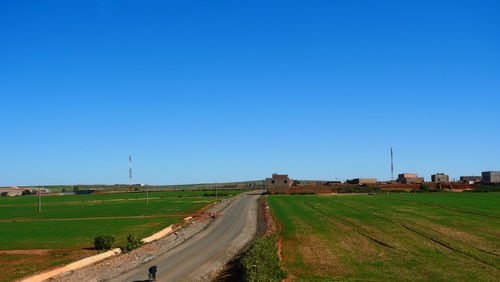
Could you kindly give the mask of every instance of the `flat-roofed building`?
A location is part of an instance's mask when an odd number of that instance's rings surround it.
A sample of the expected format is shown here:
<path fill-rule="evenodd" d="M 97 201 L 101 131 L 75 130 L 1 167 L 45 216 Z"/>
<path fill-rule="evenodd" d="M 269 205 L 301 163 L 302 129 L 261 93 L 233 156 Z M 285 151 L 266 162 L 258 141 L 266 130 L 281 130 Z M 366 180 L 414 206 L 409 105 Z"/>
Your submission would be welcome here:
<path fill-rule="evenodd" d="M 25 188 L 11 187 L 9 188 L 0 188 L 0 196 L 18 196 L 22 195 L 23 191 L 28 190 L 29 192 L 29 190 Z"/>
<path fill-rule="evenodd" d="M 494 183 L 500 183 L 500 171 L 485 171 L 487 172 L 482 172 L 482 182 L 485 183 L 489 184 Z"/>
<path fill-rule="evenodd" d="M 460 182 L 470 184 L 478 183 L 481 182 L 482 178 L 481 176 L 460 176 Z"/>
<path fill-rule="evenodd" d="M 287 187 L 291 186 L 293 181 L 285 174 L 282 175 L 278 174 L 273 174 L 271 178 L 267 178 L 265 179 L 265 183 L 266 187 L 270 188 L 277 187 L 281 188 L 282 187 Z"/>
<path fill-rule="evenodd" d="M 284 175 L 276 174 L 277 173 L 273 174 L 271 178 L 266 178 L 264 182 L 264 187 L 268 193 L 273 194 L 289 194 L 290 192 L 290 188 L 292 185 L 294 181 L 287 176 L 289 175 L 282 174 Z"/>
<path fill-rule="evenodd" d="M 366 184 L 375 184 L 377 183 L 377 179 L 375 178 L 357 178 L 347 181 L 348 183 L 353 184 L 361 185 Z"/>
<path fill-rule="evenodd" d="M 431 181 L 437 183 L 448 183 L 449 181 L 449 176 L 443 173 L 437 173 L 431 176 Z"/>
<path fill-rule="evenodd" d="M 398 179 L 410 178 L 414 178 L 418 177 L 416 173 L 401 173 L 403 174 L 398 174 Z"/>
<path fill-rule="evenodd" d="M 424 178 L 416 176 L 418 175 L 414 173 L 401 173 L 403 174 L 399 174 L 398 177 L 397 181 L 400 183 L 405 184 L 419 184 L 424 183 Z"/>

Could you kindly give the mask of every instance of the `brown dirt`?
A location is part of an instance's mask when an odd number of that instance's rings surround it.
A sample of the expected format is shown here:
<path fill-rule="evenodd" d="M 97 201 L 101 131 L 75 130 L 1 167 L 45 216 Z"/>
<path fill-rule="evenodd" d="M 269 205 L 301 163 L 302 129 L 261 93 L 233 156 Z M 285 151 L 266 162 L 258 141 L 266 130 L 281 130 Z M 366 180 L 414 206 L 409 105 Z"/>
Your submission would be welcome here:
<path fill-rule="evenodd" d="M 281 256 L 281 250 L 286 256 L 280 260 L 286 260 L 288 265 L 301 264 L 305 264 L 311 266 L 307 274 L 312 274 L 325 277 L 334 277 L 340 275 L 346 274 L 348 271 L 339 261 L 338 257 L 329 246 L 329 242 L 312 232 L 308 232 L 311 228 L 299 221 L 295 221 L 297 225 L 301 225 L 299 229 L 306 231 L 293 238 L 288 238 L 286 241 L 280 238 L 279 243 Z M 285 267 L 282 262 L 282 268 L 286 270 L 289 276 L 284 281 L 294 281 L 297 275 L 303 274 L 300 269 Z M 279 226 L 281 225 L 278 220 Z"/>
<path fill-rule="evenodd" d="M 30 249 L 28 250 L 0 250 L 0 255 L 44 255 L 48 254 L 54 250 L 46 249 Z"/>
<path fill-rule="evenodd" d="M 0 281 L 12 281 L 37 272 L 43 270 L 55 269 L 58 265 L 63 264 L 96 254 L 96 251 L 88 250 L 70 250 L 66 249 L 64 250 L 19 250 L 1 251 L 0 259 L 0 263 L 2 271 L 0 273 Z"/>
<path fill-rule="evenodd" d="M 282 230 L 282 224 L 277 217 L 271 214 L 270 218 L 274 221 L 275 228 L 276 226 L 276 231 L 280 234 Z M 282 239 L 280 235 L 278 238 L 277 247 L 278 256 L 281 263 L 282 261 L 283 263 L 282 248 Z M 285 269 L 283 265 L 282 263 L 282 267 Z"/>
<path fill-rule="evenodd" d="M 199 214 L 197 215 L 205 213 L 206 211 L 221 201 L 216 201 L 202 208 L 195 212 L 197 213 L 194 214 Z"/>
<path fill-rule="evenodd" d="M 346 271 L 345 267 L 340 263 L 337 257 L 328 246 L 328 242 L 322 239 L 316 235 L 309 234 L 297 240 L 297 242 L 301 247 L 301 251 L 303 258 L 305 264 L 313 266 L 311 270 L 315 274 L 322 276 L 335 276 L 340 275 L 345 273 Z"/>
<path fill-rule="evenodd" d="M 277 232 L 277 227 L 276 222 L 270 212 L 270 208 L 267 202 L 262 197 L 259 201 L 260 212 L 261 211 L 263 215 L 263 221 L 264 219 L 266 225 L 265 228 L 264 236 L 268 236 Z"/>
<path fill-rule="evenodd" d="M 264 236 L 268 236 L 275 233 L 280 234 L 282 230 L 282 224 L 277 217 L 272 213 L 269 205 L 266 200 L 263 200 L 265 207 L 264 211 L 265 215 L 264 216 L 268 222 L 268 228 Z M 283 242 L 281 236 L 278 236 L 277 245 L 277 253 L 282 269 L 286 271 L 289 275 L 281 282 L 286 282 L 293 281 L 296 277 L 284 266 L 282 253 L 283 247 Z"/>
<path fill-rule="evenodd" d="M 415 228 L 405 224 L 401 224 L 402 227 L 419 235 L 426 239 L 427 239 L 448 249 L 452 251 L 460 254 L 494 268 L 498 268 L 495 265 L 488 262 L 483 259 L 470 254 L 460 249 L 455 248 L 455 247 L 448 244 L 448 243 L 428 235 Z"/>
<path fill-rule="evenodd" d="M 419 226 L 440 234 L 444 236 L 458 241 L 462 241 L 462 243 L 479 250 L 489 253 L 497 253 L 496 255 L 498 256 L 498 250 L 496 250 L 496 244 L 495 244 L 484 239 L 471 233 L 462 231 L 457 229 L 431 223 L 427 223 L 418 221 L 412 223 Z M 479 249 L 479 247 L 488 248 L 488 250 Z"/>

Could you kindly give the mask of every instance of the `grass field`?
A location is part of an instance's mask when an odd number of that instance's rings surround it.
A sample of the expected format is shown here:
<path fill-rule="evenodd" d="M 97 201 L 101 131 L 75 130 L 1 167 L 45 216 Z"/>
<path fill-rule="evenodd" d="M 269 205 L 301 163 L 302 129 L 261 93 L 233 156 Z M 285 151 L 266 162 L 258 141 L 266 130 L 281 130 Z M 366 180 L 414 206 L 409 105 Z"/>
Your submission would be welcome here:
<path fill-rule="evenodd" d="M 145 189 L 154 190 L 178 190 L 209 189 L 213 189 L 214 187 L 223 188 L 235 188 L 236 186 L 255 185 L 262 185 L 262 180 L 252 180 L 248 181 L 234 182 L 210 183 L 182 184 L 176 185 L 150 185 L 146 186 L 134 185 L 130 186 L 126 184 L 108 185 L 103 184 L 99 185 L 55 185 L 35 186 L 48 189 L 52 192 L 70 191 L 74 191 L 74 189 L 81 190 L 93 189 L 102 190 L 124 191 L 128 191 L 130 188 L 135 191 L 145 191 Z M 7 187 L 0 187 L 1 188 L 9 188 Z"/>
<path fill-rule="evenodd" d="M 281 225 L 280 236 L 282 243 L 283 266 L 295 280 L 390 281 L 424 280 L 435 281 L 497 281 L 500 276 L 500 193 L 423 193 L 421 194 L 388 194 L 372 196 L 364 195 L 322 196 L 270 196 L 268 200 Z"/>
<path fill-rule="evenodd" d="M 125 193 L 58 196 L 42 196 L 42 212 L 38 213 L 38 196 L 6 197 L 0 198 L 0 264 L 2 268 L 0 275 L 0 281 L 8 281 L 22 277 L 38 271 L 69 262 L 97 253 L 92 249 L 94 236 L 108 234 L 115 236 L 118 245 L 124 243 L 127 236 L 133 233 L 143 238 L 171 224 L 178 222 L 183 218 L 216 200 L 214 196 L 204 196 L 208 191 L 187 191 L 183 192 L 159 192 L 149 193 L 149 205 L 146 205 L 145 193 Z M 217 199 L 225 198 L 244 192 L 240 190 L 220 191 L 226 195 Z"/>

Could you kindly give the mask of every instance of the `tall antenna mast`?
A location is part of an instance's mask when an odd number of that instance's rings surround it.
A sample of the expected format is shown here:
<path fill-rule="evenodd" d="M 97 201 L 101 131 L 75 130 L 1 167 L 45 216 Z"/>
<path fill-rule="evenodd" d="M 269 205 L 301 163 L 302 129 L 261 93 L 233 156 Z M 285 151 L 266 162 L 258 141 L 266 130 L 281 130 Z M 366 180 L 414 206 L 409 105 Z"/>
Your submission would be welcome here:
<path fill-rule="evenodd" d="M 390 150 L 391 160 L 391 180 L 394 180 L 394 173 L 393 158 L 393 151 L 392 146 Z"/>
<path fill-rule="evenodd" d="M 131 191 L 132 181 L 132 158 L 133 157 L 129 156 L 129 191 Z"/>

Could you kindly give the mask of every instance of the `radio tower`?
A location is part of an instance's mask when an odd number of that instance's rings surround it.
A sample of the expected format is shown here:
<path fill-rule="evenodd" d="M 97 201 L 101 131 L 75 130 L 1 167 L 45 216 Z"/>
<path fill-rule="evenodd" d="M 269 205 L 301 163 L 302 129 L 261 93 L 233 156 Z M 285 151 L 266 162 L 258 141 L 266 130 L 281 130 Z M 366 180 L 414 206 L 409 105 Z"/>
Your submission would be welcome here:
<path fill-rule="evenodd" d="M 132 158 L 133 157 L 129 156 L 129 192 L 130 192 L 132 188 L 131 189 L 132 183 Z"/>
<path fill-rule="evenodd" d="M 395 180 L 394 179 L 394 173 L 393 158 L 393 151 L 392 146 L 390 150 L 391 162 L 391 181 Z"/>

